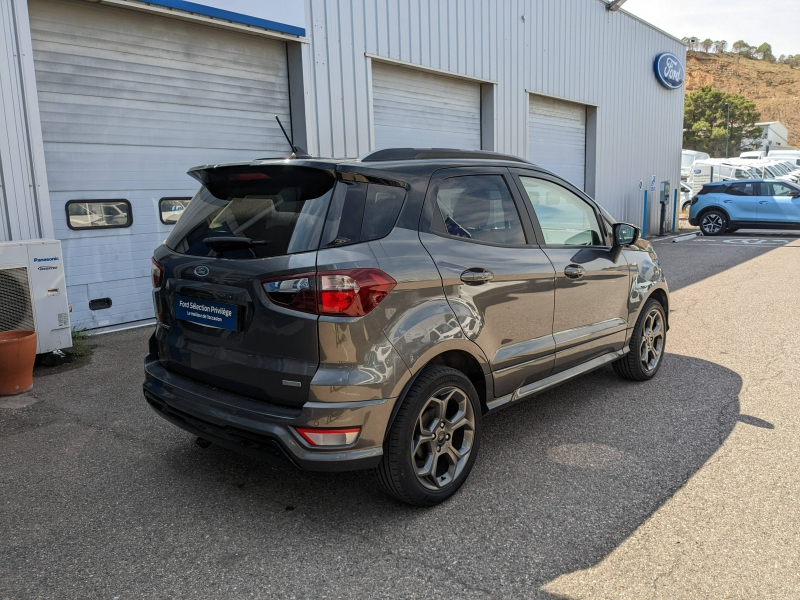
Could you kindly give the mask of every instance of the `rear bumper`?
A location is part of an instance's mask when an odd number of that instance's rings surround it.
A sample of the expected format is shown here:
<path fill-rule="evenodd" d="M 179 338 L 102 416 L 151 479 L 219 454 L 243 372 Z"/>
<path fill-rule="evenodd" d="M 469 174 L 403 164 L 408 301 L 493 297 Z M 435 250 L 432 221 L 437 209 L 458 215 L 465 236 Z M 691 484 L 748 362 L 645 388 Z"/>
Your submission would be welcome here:
<path fill-rule="evenodd" d="M 691 216 L 688 220 L 690 225 L 693 226 L 698 226 L 699 221 L 695 218 L 691 218 Z"/>
<path fill-rule="evenodd" d="M 159 415 L 181 428 L 214 443 L 241 453 L 261 458 L 280 456 L 302 469 L 321 471 L 342 471 L 375 468 L 381 460 L 385 433 L 396 399 L 340 403 L 307 402 L 301 409 L 272 405 L 205 385 L 166 370 L 159 362 L 156 355 L 150 353 L 145 360 L 144 396 L 147 402 Z M 355 446 L 344 449 L 315 450 L 307 447 L 293 428 L 302 426 L 339 428 L 344 427 L 361 427 L 361 433 Z"/>

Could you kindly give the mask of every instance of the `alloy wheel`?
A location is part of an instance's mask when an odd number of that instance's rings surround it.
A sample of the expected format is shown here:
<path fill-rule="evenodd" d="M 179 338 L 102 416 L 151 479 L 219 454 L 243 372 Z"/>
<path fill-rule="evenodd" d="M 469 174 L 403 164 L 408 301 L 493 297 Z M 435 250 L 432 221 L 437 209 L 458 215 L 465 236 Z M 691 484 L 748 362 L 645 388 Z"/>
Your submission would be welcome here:
<path fill-rule="evenodd" d="M 643 322 L 639 350 L 639 354 L 641 362 L 645 370 L 649 372 L 654 370 L 657 367 L 662 355 L 664 347 L 664 322 L 662 314 L 659 310 L 653 309 L 648 313 Z"/>
<path fill-rule="evenodd" d="M 714 213 L 706 214 L 702 221 L 702 229 L 704 233 L 713 234 L 720 232 L 724 225 L 722 217 L 718 214 Z"/>
<path fill-rule="evenodd" d="M 424 487 L 434 490 L 440 490 L 452 484 L 458 477 L 466 465 L 472 450 L 475 432 L 475 416 L 471 401 L 465 391 L 457 387 L 445 387 L 434 394 L 428 399 L 418 417 L 414 430 L 411 447 L 412 459 L 416 476 Z"/>

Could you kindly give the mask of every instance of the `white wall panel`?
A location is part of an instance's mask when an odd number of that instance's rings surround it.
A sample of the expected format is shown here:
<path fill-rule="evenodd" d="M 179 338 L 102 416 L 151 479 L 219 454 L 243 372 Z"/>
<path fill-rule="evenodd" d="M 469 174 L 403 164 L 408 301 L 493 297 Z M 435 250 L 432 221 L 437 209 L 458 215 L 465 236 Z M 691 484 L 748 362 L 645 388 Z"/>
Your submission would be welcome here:
<path fill-rule="evenodd" d="M 199 184 L 185 173 L 194 165 L 288 155 L 287 144 L 274 119 L 275 113 L 290 128 L 288 67 L 285 42 L 78 0 L 30 0 L 31 24 L 39 102 L 52 199 L 51 204 L 56 236 L 63 241 L 68 286 L 75 291 L 73 322 L 89 328 L 152 317 L 152 303 L 148 280 L 152 251 L 166 238 L 171 228 L 159 221 L 157 204 L 161 197 L 192 196 Z M 133 209 L 133 224 L 130 228 L 76 232 L 67 228 L 64 205 L 71 199 L 129 199 Z M 111 296 L 114 305 L 108 310 L 88 311 L 88 300 Z"/>
<path fill-rule="evenodd" d="M 683 90 L 669 91 L 658 84 L 651 66 L 657 53 L 668 51 L 685 57 L 684 44 L 623 11 L 609 12 L 600 0 L 340 0 L 336 3 L 308 0 L 308 19 L 325 25 L 312 29 L 311 42 L 315 59 L 309 67 L 318 92 L 313 117 L 318 135 L 311 151 L 324 156 L 360 156 L 376 147 L 368 132 L 369 112 L 364 110 L 371 94 L 363 74 L 369 70 L 366 53 L 488 81 L 496 81 L 497 150 L 523 156 L 528 152 L 527 112 L 530 92 L 596 107 L 596 148 L 595 197 L 616 217 L 641 225 L 644 197 L 637 187 L 641 179 L 647 186 L 652 176 L 678 184 L 683 112 Z M 330 71 L 325 57 L 333 52 L 358 75 L 351 86 L 341 70 Z M 355 33 L 352 43 L 341 44 L 336 34 L 346 17 Z M 658 225 L 655 205 L 651 206 L 649 231 Z"/>
<path fill-rule="evenodd" d="M 286 154 L 285 143 L 271 116 L 277 113 L 289 124 L 286 64 L 281 42 L 239 32 L 76 0 L 0 0 L 0 200 L 0 239 L 50 235 L 52 228 L 64 242 L 65 256 L 81 267 L 71 282 L 80 319 L 90 293 L 100 293 L 101 284 L 126 296 L 130 281 L 145 290 L 147 255 L 170 231 L 158 219 L 155 203 L 159 197 L 190 194 L 196 184 L 183 174 L 193 164 Z M 644 205 L 639 180 L 647 190 L 651 177 L 678 185 L 684 93 L 660 87 L 651 71 L 654 57 L 665 50 L 685 57 L 683 43 L 622 11 L 611 13 L 597 0 L 304 0 L 308 43 L 301 44 L 305 134 L 311 152 L 322 156 L 355 157 L 375 149 L 383 127 L 394 126 L 375 115 L 372 55 L 493 83 L 491 112 L 484 105 L 482 118 L 493 118 L 495 150 L 525 156 L 529 151 L 529 92 L 590 106 L 592 136 L 587 180 L 599 202 L 617 217 L 641 225 Z M 64 201 L 74 198 L 126 197 L 134 203 L 134 226 L 126 231 L 74 232 L 65 227 Z M 147 290 L 127 312 L 127 318 L 152 311 Z M 649 232 L 657 228 L 657 199 L 651 198 Z M 39 120 L 40 107 L 45 133 L 47 176 Z M 28 6 L 34 16 L 31 41 Z M 52 204 L 48 196 L 48 176 L 54 193 Z M 97 257 L 113 255 L 116 265 Z"/>
<path fill-rule="evenodd" d="M 480 84 L 473 82 L 378 62 L 373 60 L 372 67 L 375 149 L 395 147 L 427 147 L 481 149 L 481 93 Z"/>
<path fill-rule="evenodd" d="M 37 98 L 27 5 L 26 0 L 0 0 L 0 241 L 24 240 L 53 236 L 53 230 L 50 214 L 48 188 Z"/>
<path fill-rule="evenodd" d="M 586 137 L 587 109 L 585 105 L 531 94 L 529 114 L 529 149 L 528 160 L 555 173 L 564 178 L 580 189 L 585 189 L 586 159 Z"/>

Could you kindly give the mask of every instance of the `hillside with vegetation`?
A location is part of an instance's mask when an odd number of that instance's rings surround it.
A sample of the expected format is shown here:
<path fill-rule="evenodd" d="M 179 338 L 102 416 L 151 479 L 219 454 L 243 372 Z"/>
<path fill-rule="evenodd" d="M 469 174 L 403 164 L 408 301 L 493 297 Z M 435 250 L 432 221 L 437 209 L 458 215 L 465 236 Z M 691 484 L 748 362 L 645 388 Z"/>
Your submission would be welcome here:
<path fill-rule="evenodd" d="M 729 93 L 741 95 L 754 102 L 761 115 L 761 121 L 781 121 L 789 130 L 789 144 L 800 148 L 800 67 L 796 67 L 793 61 L 768 60 L 744 53 L 708 52 L 690 50 L 687 57 L 686 76 L 686 93 L 695 91 L 704 86 L 711 86 L 715 89 Z"/>

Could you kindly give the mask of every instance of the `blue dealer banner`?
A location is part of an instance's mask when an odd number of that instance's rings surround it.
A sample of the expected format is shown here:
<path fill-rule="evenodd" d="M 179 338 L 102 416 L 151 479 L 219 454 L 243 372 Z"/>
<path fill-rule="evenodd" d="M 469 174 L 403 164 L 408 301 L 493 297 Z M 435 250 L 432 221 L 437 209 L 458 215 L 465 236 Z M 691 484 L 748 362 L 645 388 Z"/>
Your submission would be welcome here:
<path fill-rule="evenodd" d="M 202 325 L 234 331 L 237 331 L 237 306 L 192 298 L 178 296 L 176 306 L 176 315 L 178 319 Z"/>

